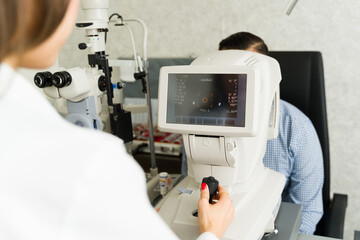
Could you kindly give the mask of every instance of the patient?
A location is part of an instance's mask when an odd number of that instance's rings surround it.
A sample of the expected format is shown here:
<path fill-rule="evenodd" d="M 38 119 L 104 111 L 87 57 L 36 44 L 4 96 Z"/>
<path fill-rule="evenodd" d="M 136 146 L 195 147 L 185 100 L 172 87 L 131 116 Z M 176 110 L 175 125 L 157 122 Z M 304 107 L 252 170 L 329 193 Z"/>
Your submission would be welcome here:
<path fill-rule="evenodd" d="M 302 112 L 292 105 L 282 100 L 280 102 L 279 133 L 277 138 L 268 141 L 267 146 L 266 153 L 263 160 L 265 166 L 286 175 L 286 183 L 282 195 L 282 201 L 301 204 L 303 208 L 302 217 L 302 224 L 299 231 L 304 234 L 313 234 L 317 224 L 323 215 L 322 190 L 324 178 L 323 161 L 321 146 L 316 132 L 310 120 Z M 219 50 L 226 50 L 235 49 L 246 50 L 268 55 L 268 48 L 262 39 L 248 32 L 240 32 L 232 35 L 221 41 L 219 45 Z M 187 155 L 183 154 L 183 164 L 182 173 L 187 175 L 186 156 Z"/>

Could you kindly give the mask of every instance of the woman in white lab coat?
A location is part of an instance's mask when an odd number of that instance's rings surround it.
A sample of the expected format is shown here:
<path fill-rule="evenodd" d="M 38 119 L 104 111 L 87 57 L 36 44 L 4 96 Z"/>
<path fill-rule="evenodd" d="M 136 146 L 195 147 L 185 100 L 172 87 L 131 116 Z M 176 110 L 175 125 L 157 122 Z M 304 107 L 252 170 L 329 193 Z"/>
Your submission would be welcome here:
<path fill-rule="evenodd" d="M 61 118 L 39 91 L 27 81 L 15 70 L 19 67 L 40 68 L 49 67 L 55 60 L 59 50 L 70 34 L 76 18 L 79 0 L 0 0 L 0 188 L 0 240 L 13 239 L 67 239 L 173 239 L 177 238 L 154 211 L 148 201 L 146 193 L 144 175 L 137 163 L 127 154 L 121 141 L 111 135 L 74 126 Z M 220 238 L 232 220 L 234 211 L 231 201 L 221 188 L 218 204 L 208 205 L 208 190 L 205 184 L 199 204 L 199 213 L 200 239 L 215 239 Z"/>

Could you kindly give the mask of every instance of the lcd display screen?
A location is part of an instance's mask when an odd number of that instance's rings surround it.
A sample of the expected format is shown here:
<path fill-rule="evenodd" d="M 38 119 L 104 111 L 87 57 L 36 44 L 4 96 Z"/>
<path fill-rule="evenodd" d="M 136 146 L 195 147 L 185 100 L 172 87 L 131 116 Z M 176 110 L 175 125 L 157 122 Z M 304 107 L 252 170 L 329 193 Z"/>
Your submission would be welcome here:
<path fill-rule="evenodd" d="M 247 74 L 168 74 L 168 89 L 167 110 L 166 123 L 220 126 L 245 127 L 246 90 L 247 78 Z"/>

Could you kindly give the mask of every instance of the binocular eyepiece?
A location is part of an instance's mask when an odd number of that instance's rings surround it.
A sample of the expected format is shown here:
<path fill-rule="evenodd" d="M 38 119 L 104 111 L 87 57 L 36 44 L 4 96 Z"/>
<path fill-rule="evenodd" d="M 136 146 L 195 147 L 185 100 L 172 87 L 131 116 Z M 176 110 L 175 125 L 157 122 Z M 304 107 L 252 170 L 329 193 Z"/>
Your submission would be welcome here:
<path fill-rule="evenodd" d="M 54 86 L 58 88 L 62 88 L 70 85 L 72 81 L 72 76 L 66 71 L 55 72 L 53 75 L 51 72 L 45 71 L 47 72 L 38 72 L 34 77 L 34 82 L 37 87 L 42 88 L 53 86 Z"/>
<path fill-rule="evenodd" d="M 70 74 L 66 71 L 63 71 L 59 72 L 55 72 L 52 77 L 52 82 L 54 86 L 58 88 L 62 88 L 70 85 L 72 81 L 72 78 Z"/>
<path fill-rule="evenodd" d="M 35 85 L 41 88 L 49 87 L 53 85 L 52 82 L 52 73 L 47 71 L 45 72 L 38 72 L 34 77 L 34 81 Z"/>

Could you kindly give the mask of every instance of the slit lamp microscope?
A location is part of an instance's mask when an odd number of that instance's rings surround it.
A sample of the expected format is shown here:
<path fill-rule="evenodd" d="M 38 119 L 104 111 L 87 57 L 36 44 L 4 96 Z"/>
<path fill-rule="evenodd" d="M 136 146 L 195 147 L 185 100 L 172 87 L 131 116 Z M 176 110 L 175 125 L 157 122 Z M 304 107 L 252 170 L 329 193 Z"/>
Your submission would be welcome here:
<path fill-rule="evenodd" d="M 147 29 L 144 23 L 139 19 L 131 19 L 125 20 L 118 14 L 113 14 L 109 17 L 108 13 L 109 5 L 109 0 L 81 0 L 81 6 L 83 13 L 83 17 L 76 24 L 76 28 L 85 30 L 85 34 L 86 42 L 81 43 L 77 46 L 81 50 L 88 50 L 88 63 L 89 67 L 85 68 L 76 67 L 69 69 L 62 69 L 54 73 L 48 72 L 40 72 L 35 75 L 34 82 L 49 97 L 53 99 L 65 99 L 67 112 L 66 119 L 78 126 L 108 131 L 120 138 L 126 143 L 131 142 L 133 138 L 131 115 L 130 111 L 125 111 L 120 100 L 114 98 L 114 92 L 124 88 L 123 82 L 112 83 L 112 71 L 116 64 L 116 60 L 109 60 L 107 54 L 105 53 L 109 22 L 115 23 L 115 26 L 127 26 L 132 40 L 134 55 L 134 79 L 142 81 L 143 91 L 146 95 L 148 101 L 149 133 L 149 140 L 150 148 L 154 150 L 153 133 L 153 127 L 151 114 L 150 93 L 146 68 L 147 61 L 146 50 Z M 132 32 L 127 23 L 129 21 L 141 23 L 144 31 L 143 59 L 137 55 Z M 157 172 L 155 160 L 155 156 L 151 156 L 154 163 L 152 170 L 155 176 Z M 115 21 L 110 21 L 114 16 L 117 17 Z"/>

